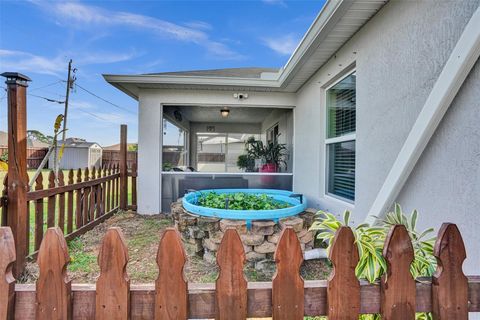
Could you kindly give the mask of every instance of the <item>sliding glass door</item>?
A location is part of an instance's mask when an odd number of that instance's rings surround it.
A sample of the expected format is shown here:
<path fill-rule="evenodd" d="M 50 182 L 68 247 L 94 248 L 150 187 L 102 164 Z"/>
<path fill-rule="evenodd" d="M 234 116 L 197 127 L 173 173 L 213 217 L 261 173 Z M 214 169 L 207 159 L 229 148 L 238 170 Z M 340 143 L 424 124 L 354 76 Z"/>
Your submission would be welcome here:
<path fill-rule="evenodd" d="M 196 154 L 196 170 L 202 172 L 228 172 L 237 173 L 244 172 L 246 169 L 238 167 L 238 160 L 240 156 L 246 154 L 246 143 L 249 138 L 257 140 L 260 139 L 260 135 L 256 134 L 228 133 L 197 133 L 196 138 L 197 151 Z"/>

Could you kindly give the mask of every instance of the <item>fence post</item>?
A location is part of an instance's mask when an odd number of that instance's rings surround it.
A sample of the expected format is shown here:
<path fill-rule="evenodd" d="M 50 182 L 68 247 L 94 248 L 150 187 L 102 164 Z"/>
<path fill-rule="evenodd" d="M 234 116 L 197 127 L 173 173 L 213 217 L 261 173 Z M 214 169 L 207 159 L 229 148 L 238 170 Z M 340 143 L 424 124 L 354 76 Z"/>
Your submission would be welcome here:
<path fill-rule="evenodd" d="M 277 269 L 272 281 L 272 315 L 274 320 L 300 320 L 304 319 L 304 281 L 300 274 L 300 268 L 303 261 L 303 255 L 301 249 L 300 243 L 296 234 L 292 227 L 287 227 L 282 231 L 274 256 Z"/>
<path fill-rule="evenodd" d="M 126 210 L 127 208 L 128 187 L 127 180 L 128 179 L 127 172 L 127 125 L 122 124 L 120 132 L 120 162 L 119 160 L 120 168 L 120 210 Z"/>
<path fill-rule="evenodd" d="M 15 279 L 12 274 L 12 267 L 16 258 L 15 253 L 15 247 L 11 228 L 7 227 L 0 227 L 0 319 L 14 319 L 15 288 Z"/>
<path fill-rule="evenodd" d="M 26 137 L 27 123 L 26 114 L 27 110 L 26 105 L 26 94 L 27 82 L 31 80 L 26 76 L 19 73 L 10 72 L 6 72 L 1 75 L 7 79 L 6 81 L 8 93 L 8 186 L 7 197 L 8 204 L 7 217 L 7 225 L 11 227 L 15 242 L 17 259 L 14 268 L 14 273 L 17 277 L 24 269 L 28 246 L 28 221 L 27 202 L 26 198 L 28 189 L 27 162 L 27 141 Z"/>

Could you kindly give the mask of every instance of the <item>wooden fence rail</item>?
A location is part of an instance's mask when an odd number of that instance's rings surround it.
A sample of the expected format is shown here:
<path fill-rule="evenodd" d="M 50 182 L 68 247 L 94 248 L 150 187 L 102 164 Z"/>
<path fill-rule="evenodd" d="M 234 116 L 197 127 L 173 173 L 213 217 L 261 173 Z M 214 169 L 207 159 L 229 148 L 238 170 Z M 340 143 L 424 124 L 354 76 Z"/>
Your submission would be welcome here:
<path fill-rule="evenodd" d="M 29 224 L 34 224 L 27 228 L 26 240 L 29 245 L 26 252 L 27 256 L 36 254 L 41 245 L 44 233 L 47 228 L 58 226 L 68 240 L 89 230 L 112 215 L 119 208 L 119 185 L 120 175 L 118 166 L 110 166 L 99 169 L 69 170 L 66 178 L 63 172 L 59 170 L 58 183 L 56 187 L 54 174 L 52 170 L 46 175 L 40 173 L 36 180 L 33 188 L 27 194 L 27 201 L 28 205 L 27 214 Z M 0 204 L 2 211 L 2 221 L 6 216 L 8 206 L 3 196 Z"/>
<path fill-rule="evenodd" d="M 27 194 L 28 209 L 27 214 L 29 226 L 25 236 L 28 246 L 26 256 L 36 253 L 40 246 L 46 228 L 58 225 L 68 240 L 89 230 L 112 215 L 119 208 L 120 200 L 120 174 L 119 165 L 114 166 L 106 166 L 101 169 L 70 170 L 65 174 L 59 170 L 59 185 L 55 186 L 54 174 L 51 170 L 48 174 L 41 173 L 37 178 L 33 187 Z M 127 209 L 136 210 L 137 206 L 137 190 L 136 183 L 137 175 L 136 164 L 133 164 L 127 174 L 130 193 L 130 197 L 126 196 L 128 201 Z M 0 226 L 7 226 L 7 215 L 8 206 L 7 199 L 7 182 L 8 176 L 6 175 L 3 182 L 2 194 L 0 198 Z"/>
<path fill-rule="evenodd" d="M 59 179 L 58 186 L 55 186 L 55 176 L 51 170 L 48 176 L 48 188 L 44 189 L 43 177 L 41 173 L 36 181 L 34 190 L 27 193 L 27 201 L 34 205 L 35 225 L 33 229 L 35 239 L 33 249 L 35 254 L 40 247 L 44 231 L 46 218 L 46 228 L 58 226 L 60 230 L 67 240 L 84 233 L 109 217 L 115 212 L 119 204 L 119 183 L 120 175 L 118 166 L 99 169 L 87 169 L 68 172 L 68 179 L 66 185 L 63 172 L 59 171 Z M 47 213 L 43 212 L 47 201 Z"/>
<path fill-rule="evenodd" d="M 244 250 L 236 230 L 232 229 L 226 231 L 219 248 L 217 260 L 221 272 L 215 284 L 187 284 L 183 277 L 183 270 L 186 259 L 178 231 L 172 228 L 163 232 L 158 248 L 157 259 L 159 276 L 155 284 L 131 285 L 126 271 L 128 252 L 120 229 L 112 228 L 107 231 L 99 252 L 100 275 L 96 284 L 71 284 L 66 273 L 69 258 L 63 234 L 58 227 L 50 228 L 43 239 L 38 257 L 40 275 L 35 285 L 15 284 L 11 272 L 11 266 L 15 258 L 13 238 L 8 227 L 0 228 L 0 318 L 35 319 L 176 319 L 196 318 L 243 319 L 249 317 L 271 317 L 275 319 L 301 320 L 305 316 L 329 315 L 329 319 L 358 319 L 358 314 L 380 313 L 383 319 L 407 320 L 416 318 L 414 312 L 432 312 L 434 319 L 463 320 L 468 318 L 468 312 L 480 312 L 480 276 L 464 277 L 461 266 L 466 256 L 461 236 L 454 224 L 443 224 L 434 250 L 439 264 L 434 277 L 412 283 L 409 269 L 411 243 L 403 226 L 394 226 L 387 239 L 384 252 L 388 263 L 387 277 L 374 284 L 359 282 L 352 275 L 358 257 L 351 230 L 347 227 L 339 229 L 335 237 L 331 255 L 333 266 L 332 276 L 326 281 L 303 281 L 299 274 L 299 267 L 302 259 L 300 244 L 294 232 L 288 228 L 283 231 L 275 253 L 277 272 L 272 282 L 246 283 L 243 277 Z"/>

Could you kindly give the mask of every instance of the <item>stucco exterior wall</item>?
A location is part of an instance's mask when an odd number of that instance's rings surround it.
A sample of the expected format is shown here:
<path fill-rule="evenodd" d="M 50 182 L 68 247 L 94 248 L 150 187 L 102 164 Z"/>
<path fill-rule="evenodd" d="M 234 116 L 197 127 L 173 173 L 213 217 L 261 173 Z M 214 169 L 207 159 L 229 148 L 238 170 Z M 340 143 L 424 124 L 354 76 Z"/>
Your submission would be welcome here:
<path fill-rule="evenodd" d="M 465 244 L 468 255 L 468 260 L 465 266 L 465 271 L 471 274 L 478 273 L 480 264 L 480 255 L 478 245 L 480 241 L 480 233 L 478 229 L 480 222 L 480 96 L 480 61 L 476 64 L 439 126 L 437 130 L 405 185 L 397 200 L 408 213 L 415 208 L 422 214 L 419 223 L 420 228 L 434 227 L 438 230 L 442 222 L 452 222 L 458 225 L 465 240 Z"/>
<path fill-rule="evenodd" d="M 479 0 L 465 1 L 391 1 L 351 39 L 298 92 L 295 114 L 295 157 L 294 181 L 295 191 L 306 194 L 310 205 L 340 214 L 346 209 L 353 210 L 355 222 L 362 222 L 372 204 L 444 65 L 470 17 L 480 4 Z M 474 230 L 480 222 L 480 217 L 477 213 L 480 202 L 480 127 L 479 116 L 480 92 L 479 61 L 470 75 L 432 139 L 397 200 L 408 211 L 416 207 L 420 212 L 420 227 L 434 226 L 437 230 L 441 222 L 449 221 L 458 222 L 467 244 L 470 257 L 466 264 L 466 271 L 472 272 L 474 267 L 480 265 L 480 252 L 474 250 L 474 244 L 479 242 L 479 235 Z M 357 79 L 356 181 L 356 199 L 353 206 L 325 196 L 325 105 L 324 88 L 354 67 L 356 71 Z"/>
<path fill-rule="evenodd" d="M 313 76 L 296 94 L 263 92 L 249 92 L 249 99 L 242 101 L 234 100 L 230 91 L 196 90 L 144 90 L 140 91 L 139 134 L 139 159 L 138 196 L 140 213 L 158 213 L 160 209 L 161 128 L 162 104 L 285 107 L 294 107 L 294 190 L 306 195 L 310 206 L 340 214 L 346 209 L 353 211 L 353 222 L 363 222 L 372 204 L 444 65 L 470 17 L 480 4 L 480 0 L 452 1 L 392 1 L 388 3 Z M 416 207 L 421 212 L 419 227 L 434 226 L 438 231 L 439 223 L 446 221 L 457 222 L 464 236 L 469 256 L 465 268 L 465 272 L 473 272 L 480 263 L 480 254 L 473 246 L 479 242 L 479 233 L 475 230 L 480 222 L 479 208 L 480 202 L 480 79 L 479 62 L 460 91 L 403 189 L 397 200 L 407 212 Z M 325 195 L 325 88 L 351 70 L 356 70 L 357 78 L 356 182 L 356 199 L 353 205 Z"/>

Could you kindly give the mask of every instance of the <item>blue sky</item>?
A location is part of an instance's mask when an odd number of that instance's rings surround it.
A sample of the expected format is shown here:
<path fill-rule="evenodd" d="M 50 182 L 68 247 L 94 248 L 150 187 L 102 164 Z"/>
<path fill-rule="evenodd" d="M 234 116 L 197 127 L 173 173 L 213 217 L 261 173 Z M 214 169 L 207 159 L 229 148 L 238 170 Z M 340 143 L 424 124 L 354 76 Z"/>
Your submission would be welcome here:
<path fill-rule="evenodd" d="M 29 87 L 28 106 L 28 128 L 39 130 L 46 134 L 51 134 L 55 117 L 63 111 L 63 105 L 48 102 L 33 95 L 64 101 L 66 72 L 68 61 L 71 57 L 77 70 L 77 81 L 78 85 L 115 104 L 118 108 L 95 97 L 77 87 L 71 95 L 68 124 L 69 130 L 68 135 L 96 141 L 105 146 L 119 142 L 119 124 L 126 123 L 129 127 L 129 141 L 137 142 L 137 102 L 103 81 L 102 74 L 130 74 L 185 70 L 254 66 L 277 67 L 283 66 L 323 5 L 325 1 L 282 1 L 278 0 L 252 1 L 97 1 L 51 2 L 34 0 L 28 1 L 10 1 L 0 0 L 0 72 L 17 71 L 26 74 L 33 80 Z M 0 95 L 0 130 L 6 131 L 6 102 L 3 80 Z"/>

